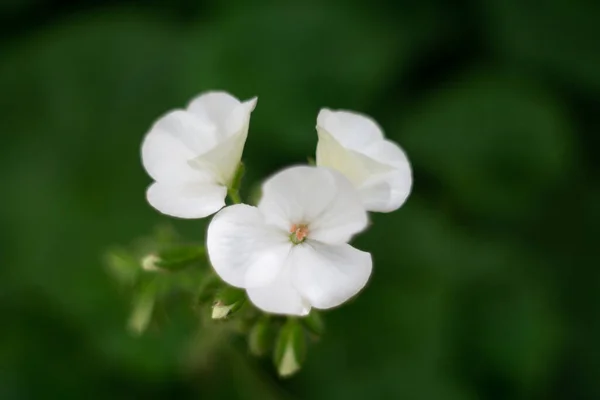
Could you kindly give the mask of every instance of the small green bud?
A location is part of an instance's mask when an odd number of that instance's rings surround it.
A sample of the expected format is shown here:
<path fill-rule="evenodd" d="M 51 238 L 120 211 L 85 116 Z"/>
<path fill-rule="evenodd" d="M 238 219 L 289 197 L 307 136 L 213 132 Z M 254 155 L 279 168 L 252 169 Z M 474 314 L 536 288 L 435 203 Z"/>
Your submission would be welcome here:
<path fill-rule="evenodd" d="M 298 321 L 290 318 L 282 328 L 279 334 L 275 348 L 274 358 L 274 362 L 278 372 L 281 377 L 290 377 L 299 371 L 305 358 L 306 352 L 306 342 L 304 333 L 302 327 Z"/>
<path fill-rule="evenodd" d="M 156 290 L 154 285 L 149 284 L 134 298 L 133 309 L 128 322 L 128 327 L 131 332 L 137 335 L 141 335 L 147 328 L 151 320 L 154 307 Z"/>
<path fill-rule="evenodd" d="M 146 256 L 141 260 L 142 270 L 143 268 L 145 271 L 152 272 L 160 271 L 163 270 L 156 265 L 160 262 L 160 258 L 154 254 L 150 254 Z"/>
<path fill-rule="evenodd" d="M 244 290 L 231 287 L 227 287 L 219 292 L 219 293 L 216 297 L 212 310 L 212 319 L 223 319 L 228 317 L 237 311 L 244 305 L 246 299 Z"/>
<path fill-rule="evenodd" d="M 320 313 L 313 309 L 308 316 L 301 319 L 302 322 L 309 332 L 317 337 L 322 336 L 325 330 L 325 325 L 322 317 Z"/>
<path fill-rule="evenodd" d="M 269 318 L 262 318 L 254 324 L 249 333 L 248 342 L 250 353 L 258 357 L 265 356 L 269 351 L 275 339 L 275 330 Z"/>
<path fill-rule="evenodd" d="M 231 304 L 225 304 L 220 301 L 216 301 L 213 306 L 212 311 L 211 317 L 216 320 L 220 319 L 224 319 L 228 317 L 240 308 L 243 304 L 243 302 L 238 302 Z"/>

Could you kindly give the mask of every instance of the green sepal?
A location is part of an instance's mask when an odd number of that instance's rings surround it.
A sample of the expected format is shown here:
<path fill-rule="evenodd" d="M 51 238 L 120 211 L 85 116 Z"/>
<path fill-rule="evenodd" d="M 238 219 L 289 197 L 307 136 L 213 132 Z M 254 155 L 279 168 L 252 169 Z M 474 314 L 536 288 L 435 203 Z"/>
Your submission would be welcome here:
<path fill-rule="evenodd" d="M 162 269 L 170 271 L 178 271 L 190 267 L 205 258 L 205 249 L 203 246 L 193 245 L 182 245 L 180 246 L 172 246 L 162 250 L 157 253 L 157 258 L 154 264 L 158 269 Z"/>
<path fill-rule="evenodd" d="M 306 338 L 301 324 L 294 318 L 289 318 L 280 331 L 276 343 L 274 351 L 274 363 L 280 377 L 290 377 L 299 371 L 305 359 L 306 353 Z"/>
<path fill-rule="evenodd" d="M 128 323 L 128 327 L 131 332 L 137 335 L 140 335 L 145 332 L 151 321 L 157 294 L 157 286 L 156 282 L 152 281 L 146 284 L 134 297 L 132 311 Z"/>
<path fill-rule="evenodd" d="M 222 283 L 215 274 L 210 273 L 203 276 L 197 286 L 196 293 L 196 301 L 198 305 L 214 302 L 215 296 L 218 292 L 220 287 L 222 287 Z"/>
<path fill-rule="evenodd" d="M 226 304 L 233 304 L 233 303 L 245 300 L 245 290 L 237 288 L 231 286 L 227 286 L 219 291 L 217 295 L 217 300 L 218 300 Z"/>

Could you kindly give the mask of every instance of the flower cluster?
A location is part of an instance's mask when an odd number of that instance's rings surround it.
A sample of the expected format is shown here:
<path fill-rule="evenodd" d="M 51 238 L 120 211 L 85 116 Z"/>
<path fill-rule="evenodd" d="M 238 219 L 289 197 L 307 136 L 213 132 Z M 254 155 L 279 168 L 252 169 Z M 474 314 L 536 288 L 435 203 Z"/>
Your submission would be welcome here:
<path fill-rule="evenodd" d="M 316 153 L 316 166 L 293 166 L 278 172 L 262 184 L 262 196 L 257 205 L 237 204 L 224 207 L 227 194 L 237 193 L 234 180 L 248 133 L 250 116 L 256 105 L 256 98 L 243 102 L 225 92 L 207 92 L 192 100 L 186 109 L 169 112 L 157 121 L 146 136 L 142 148 L 143 165 L 155 182 L 147 190 L 147 199 L 154 208 L 167 215 L 183 218 L 202 218 L 217 212 L 209 225 L 206 245 L 210 262 L 222 280 L 235 287 L 245 289 L 249 298 L 256 307 L 270 313 L 292 315 L 307 315 L 312 308 L 326 309 L 338 306 L 358 293 L 368 281 L 372 268 L 372 256 L 347 244 L 352 238 L 368 226 L 368 212 L 389 212 L 398 209 L 409 195 L 412 183 L 411 169 L 406 155 L 398 145 L 386 139 L 377 123 L 368 117 L 354 112 L 322 109 L 317 118 L 318 143 Z"/>

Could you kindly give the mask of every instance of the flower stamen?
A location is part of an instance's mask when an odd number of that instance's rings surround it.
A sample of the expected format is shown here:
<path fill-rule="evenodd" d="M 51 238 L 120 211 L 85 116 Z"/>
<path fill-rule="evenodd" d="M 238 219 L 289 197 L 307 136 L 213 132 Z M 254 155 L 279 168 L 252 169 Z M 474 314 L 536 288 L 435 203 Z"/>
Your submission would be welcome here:
<path fill-rule="evenodd" d="M 306 225 L 302 224 L 293 224 L 290 229 L 290 239 L 292 243 L 297 244 L 301 243 L 305 240 L 308 235 L 308 228 Z"/>

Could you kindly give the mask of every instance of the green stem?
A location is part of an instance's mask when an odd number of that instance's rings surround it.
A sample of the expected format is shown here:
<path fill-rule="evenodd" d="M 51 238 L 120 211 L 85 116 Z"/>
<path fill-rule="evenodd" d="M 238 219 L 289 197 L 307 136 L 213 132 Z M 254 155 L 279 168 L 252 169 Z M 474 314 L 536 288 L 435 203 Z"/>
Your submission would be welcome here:
<path fill-rule="evenodd" d="M 234 204 L 238 204 L 242 203 L 239 193 L 239 192 L 240 191 L 231 189 L 228 191 L 228 195 L 231 200 Z"/>
<path fill-rule="evenodd" d="M 242 180 L 245 172 L 244 163 L 240 162 L 235 172 L 235 174 L 229 186 L 228 195 L 234 204 L 238 204 L 242 203 L 239 193 L 239 188 L 240 190 Z"/>

